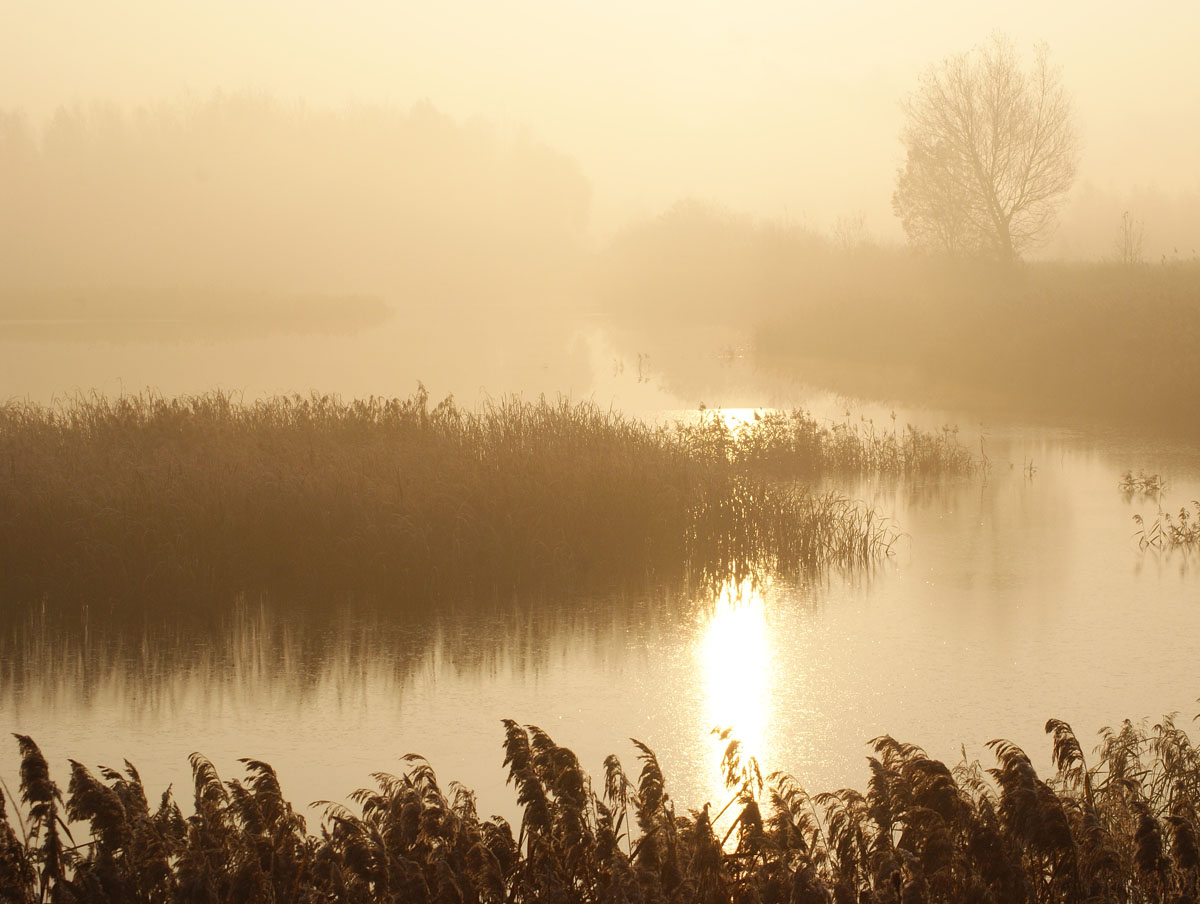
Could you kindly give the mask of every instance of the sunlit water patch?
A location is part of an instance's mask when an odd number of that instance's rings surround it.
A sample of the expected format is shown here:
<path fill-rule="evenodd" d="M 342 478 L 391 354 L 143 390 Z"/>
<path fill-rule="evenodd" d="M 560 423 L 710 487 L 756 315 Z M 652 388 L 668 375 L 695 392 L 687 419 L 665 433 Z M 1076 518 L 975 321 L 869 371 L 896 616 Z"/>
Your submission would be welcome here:
<path fill-rule="evenodd" d="M 696 654 L 696 670 L 703 680 L 705 711 L 713 727 L 709 801 L 720 808 L 729 792 L 723 760 L 727 740 L 737 740 L 743 758 L 769 762 L 770 756 L 766 744 L 768 727 L 772 716 L 773 643 L 760 579 L 751 576 L 738 581 L 731 579 L 720 588 L 710 610 L 702 615 Z"/>

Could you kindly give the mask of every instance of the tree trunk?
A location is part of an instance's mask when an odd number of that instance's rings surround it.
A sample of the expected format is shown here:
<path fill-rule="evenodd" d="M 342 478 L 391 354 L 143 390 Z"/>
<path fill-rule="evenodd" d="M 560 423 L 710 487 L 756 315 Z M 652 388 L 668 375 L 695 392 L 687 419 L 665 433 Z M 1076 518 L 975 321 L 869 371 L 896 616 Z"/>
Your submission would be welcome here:
<path fill-rule="evenodd" d="M 1003 218 L 996 218 L 996 248 L 998 259 L 1003 265 L 1008 266 L 1014 263 L 1015 257 L 1011 234 L 1007 220 Z"/>

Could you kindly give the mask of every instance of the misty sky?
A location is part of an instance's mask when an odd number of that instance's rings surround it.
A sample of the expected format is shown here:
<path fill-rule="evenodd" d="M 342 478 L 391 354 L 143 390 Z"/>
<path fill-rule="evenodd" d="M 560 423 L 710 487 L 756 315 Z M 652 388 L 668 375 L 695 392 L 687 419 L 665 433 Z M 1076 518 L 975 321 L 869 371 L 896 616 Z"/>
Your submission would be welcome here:
<path fill-rule="evenodd" d="M 891 238 L 901 235 L 889 207 L 900 152 L 898 100 L 913 87 L 922 67 L 1004 30 L 1024 53 L 1037 41 L 1047 41 L 1075 100 L 1084 151 L 1079 182 L 1117 193 L 1154 186 L 1166 194 L 1200 191 L 1200 67 L 1194 46 L 1200 31 L 1200 3 L 1123 4 L 1014 2 L 981 11 L 961 2 L 883 3 L 751 3 L 520 0 L 513 2 L 394 3 L 360 0 L 339 3 L 125 0 L 16 1 L 0 4 L 0 105 L 44 117 L 60 104 L 112 101 L 132 105 L 247 89 L 310 104 L 385 103 L 406 107 L 424 98 L 457 118 L 479 116 L 506 129 L 527 130 L 577 159 L 593 186 L 592 220 L 600 232 L 688 195 L 827 228 L 839 217 L 863 212 L 869 231 Z"/>

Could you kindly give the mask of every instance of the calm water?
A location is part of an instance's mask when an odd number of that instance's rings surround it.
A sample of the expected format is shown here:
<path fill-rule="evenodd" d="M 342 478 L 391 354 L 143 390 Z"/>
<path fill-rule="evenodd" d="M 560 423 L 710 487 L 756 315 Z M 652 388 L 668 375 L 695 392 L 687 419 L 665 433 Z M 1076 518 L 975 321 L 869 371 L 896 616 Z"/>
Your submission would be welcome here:
<path fill-rule="evenodd" d="M 633 736 L 657 751 L 680 808 L 723 799 L 715 727 L 730 727 L 767 770 L 787 769 L 813 791 L 866 784 L 867 740 L 884 732 L 920 744 L 938 758 L 983 757 L 989 738 L 1012 738 L 1044 766 L 1050 757 L 1043 726 L 1049 716 L 1067 719 L 1085 740 L 1102 726 L 1179 710 L 1188 719 L 1200 709 L 1200 559 L 1138 551 L 1131 515 L 1155 513 L 1155 499 L 1125 496 L 1116 486 L 1125 469 L 1160 473 L 1169 483 L 1162 503 L 1173 508 L 1200 496 L 1200 459 L 1194 449 L 1041 429 L 977 425 L 961 419 L 963 441 L 983 444 L 993 466 L 985 476 L 946 480 L 866 482 L 843 488 L 889 515 L 905 534 L 892 557 L 869 574 L 834 575 L 800 586 L 764 575 L 762 587 L 727 587 L 717 598 L 559 599 L 538 613 L 502 613 L 486 619 L 367 624 L 348 612 L 316 625 L 295 624 L 253 607 L 214 636 L 112 643 L 91 629 L 86 638 L 42 634 L 7 652 L 0 701 L 0 729 L 34 735 L 65 786 L 68 755 L 91 765 L 133 760 L 153 789 L 188 786 L 187 754 L 201 749 L 228 779 L 238 775 L 237 756 L 262 757 L 275 765 L 292 800 L 341 799 L 376 770 L 401 771 L 408 751 L 428 756 L 442 780 L 458 779 L 478 791 L 481 810 L 515 816 L 515 795 L 502 783 L 501 717 L 542 726 L 598 776 L 604 756 L 616 752 L 631 773 L 636 767 Z M 508 356 L 503 348 L 481 343 L 475 374 L 426 377 L 434 391 L 438 382 L 538 389 L 541 381 L 646 413 L 687 404 L 638 372 L 637 361 L 618 361 L 596 327 L 577 330 L 543 362 Z M 169 393 L 216 385 L 218 366 L 187 368 L 205 355 L 185 342 L 174 349 L 83 346 L 40 366 L 63 368 L 58 383 L 4 361 L 7 394 L 44 398 L 78 386 L 153 383 Z M 314 384 L 351 394 L 409 392 L 410 371 L 437 357 L 360 367 L 363 339 L 338 339 L 317 365 L 318 338 L 267 339 L 278 389 Z M 276 389 L 258 375 L 252 346 L 207 348 L 225 358 L 226 387 L 239 379 L 251 393 Z M 393 323 L 366 344 L 420 346 Z M 15 788 L 16 743 L 0 756 L 0 775 Z M 111 364 L 120 374 L 107 380 L 94 376 Z"/>

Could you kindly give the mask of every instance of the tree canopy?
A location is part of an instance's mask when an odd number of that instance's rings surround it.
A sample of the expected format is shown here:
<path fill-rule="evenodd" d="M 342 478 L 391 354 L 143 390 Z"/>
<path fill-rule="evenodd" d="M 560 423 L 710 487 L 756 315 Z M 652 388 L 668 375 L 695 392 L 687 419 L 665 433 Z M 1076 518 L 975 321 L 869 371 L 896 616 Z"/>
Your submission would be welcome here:
<path fill-rule="evenodd" d="M 1054 227 L 1056 210 L 1074 180 L 1078 159 L 1078 142 L 1070 99 L 1062 84 L 1059 71 L 1050 65 L 1046 45 L 1037 46 L 1032 68 L 1024 73 L 1010 41 L 997 35 L 984 45 L 931 66 L 922 74 L 919 86 L 903 103 L 906 120 L 900 137 L 907 154 L 893 198 L 893 207 L 912 243 L 958 255 L 989 256 L 1008 263 L 1049 236 Z"/>

